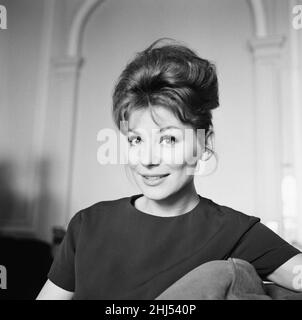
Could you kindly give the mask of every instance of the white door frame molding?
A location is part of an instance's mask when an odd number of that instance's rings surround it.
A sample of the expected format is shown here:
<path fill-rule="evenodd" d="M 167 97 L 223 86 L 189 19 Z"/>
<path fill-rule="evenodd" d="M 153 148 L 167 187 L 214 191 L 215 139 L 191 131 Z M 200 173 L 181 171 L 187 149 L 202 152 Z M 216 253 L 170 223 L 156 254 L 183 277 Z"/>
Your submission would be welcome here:
<path fill-rule="evenodd" d="M 67 56 L 72 57 L 76 57 L 81 56 L 82 42 L 84 31 L 86 24 L 89 19 L 90 15 L 94 12 L 99 5 L 106 0 L 86 0 L 80 7 L 74 17 L 72 23 L 71 28 L 69 34 L 67 52 Z"/>
<path fill-rule="evenodd" d="M 264 7 L 263 0 L 247 0 L 252 10 L 254 25 L 255 31 L 254 29 L 255 37 L 258 38 L 262 38 L 268 36 L 267 23 L 267 19 L 265 9 Z"/>
<path fill-rule="evenodd" d="M 268 33 L 268 17 L 263 0 L 247 0 L 251 9 L 254 22 L 254 36 L 249 42 L 254 64 L 254 87 L 255 119 L 255 141 L 256 147 L 255 151 L 256 169 L 256 187 L 255 194 L 256 210 L 255 215 L 262 217 L 264 223 L 271 224 L 276 224 L 276 232 L 283 237 L 283 208 L 281 188 L 283 173 L 283 160 L 282 156 L 283 152 L 277 142 L 282 140 L 282 121 L 281 117 L 284 106 L 282 104 L 282 70 L 281 70 L 283 50 L 286 39 L 284 35 L 273 35 Z"/>
<path fill-rule="evenodd" d="M 64 124 L 63 138 L 58 141 L 59 145 L 57 146 L 60 166 L 60 190 L 60 208 L 61 224 L 64 216 L 64 224 L 67 225 L 74 212 L 70 212 L 71 196 L 72 190 L 74 157 L 75 140 L 77 120 L 77 106 L 81 68 L 85 62 L 82 56 L 82 45 L 85 28 L 92 14 L 105 0 L 85 0 L 81 5 L 74 16 L 71 25 L 68 36 L 68 41 L 66 49 L 66 56 L 54 60 L 53 67 L 53 74 L 57 81 L 53 81 L 57 87 L 55 89 L 57 102 L 61 109 L 61 117 L 60 121 Z"/>

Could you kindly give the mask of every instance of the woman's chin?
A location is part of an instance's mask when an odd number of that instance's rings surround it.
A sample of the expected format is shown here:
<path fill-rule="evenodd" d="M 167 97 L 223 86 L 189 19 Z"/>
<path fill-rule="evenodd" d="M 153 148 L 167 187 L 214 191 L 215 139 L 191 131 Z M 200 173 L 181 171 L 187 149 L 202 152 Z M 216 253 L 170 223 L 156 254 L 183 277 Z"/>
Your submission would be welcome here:
<path fill-rule="evenodd" d="M 151 188 L 141 188 L 141 191 L 144 195 L 146 197 L 153 200 L 160 200 L 164 199 L 168 197 L 170 193 L 165 190 L 157 188 L 149 189 Z"/>

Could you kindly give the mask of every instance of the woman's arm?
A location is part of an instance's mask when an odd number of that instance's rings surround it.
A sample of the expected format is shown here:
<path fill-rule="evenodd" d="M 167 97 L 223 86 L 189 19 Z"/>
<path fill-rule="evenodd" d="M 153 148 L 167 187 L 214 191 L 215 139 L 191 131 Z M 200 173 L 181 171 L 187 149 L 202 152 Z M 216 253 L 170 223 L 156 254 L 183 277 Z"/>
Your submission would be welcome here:
<path fill-rule="evenodd" d="M 47 280 L 36 299 L 37 300 L 70 300 L 72 297 L 74 293 L 63 289 L 55 284 L 49 280 Z"/>
<path fill-rule="evenodd" d="M 296 255 L 287 261 L 278 268 L 268 276 L 267 275 L 267 279 L 281 286 L 297 292 L 302 292 L 302 253 Z"/>

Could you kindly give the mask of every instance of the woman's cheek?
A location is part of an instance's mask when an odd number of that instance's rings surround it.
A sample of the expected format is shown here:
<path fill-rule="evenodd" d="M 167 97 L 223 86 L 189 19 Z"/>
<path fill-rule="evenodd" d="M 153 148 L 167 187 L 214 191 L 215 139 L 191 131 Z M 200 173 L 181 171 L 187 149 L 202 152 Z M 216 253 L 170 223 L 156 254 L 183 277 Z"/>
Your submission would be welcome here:
<path fill-rule="evenodd" d="M 183 145 L 181 144 L 179 144 L 174 147 L 166 147 L 162 152 L 162 159 L 164 163 L 171 166 L 180 167 L 184 165 L 185 161 L 183 149 Z"/>
<path fill-rule="evenodd" d="M 139 152 L 138 148 L 130 148 L 128 152 L 128 163 L 130 167 L 134 167 L 138 165 L 139 161 Z"/>
<path fill-rule="evenodd" d="M 199 159 L 201 158 L 201 150 L 200 146 L 194 143 L 193 144 L 191 140 L 187 142 L 184 149 L 184 156 L 186 165 L 191 168 L 192 167 L 196 167 L 197 164 Z"/>
<path fill-rule="evenodd" d="M 194 145 L 189 142 L 186 143 L 184 150 L 184 171 L 186 176 L 190 176 L 195 175 L 195 172 L 199 157 L 199 156 L 195 147 L 195 151 L 194 149 Z"/>

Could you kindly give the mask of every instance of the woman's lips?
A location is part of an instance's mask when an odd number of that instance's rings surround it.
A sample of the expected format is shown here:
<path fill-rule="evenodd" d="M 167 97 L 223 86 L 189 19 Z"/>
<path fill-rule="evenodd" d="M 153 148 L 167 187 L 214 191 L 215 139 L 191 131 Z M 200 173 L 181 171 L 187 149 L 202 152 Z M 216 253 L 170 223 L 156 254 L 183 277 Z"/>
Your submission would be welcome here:
<path fill-rule="evenodd" d="M 150 186 L 154 186 L 159 184 L 162 183 L 169 174 L 164 174 L 166 175 L 142 175 L 144 183 Z"/>
<path fill-rule="evenodd" d="M 141 175 L 145 178 L 150 179 L 156 179 L 164 177 L 170 174 L 161 174 L 159 175 Z"/>

